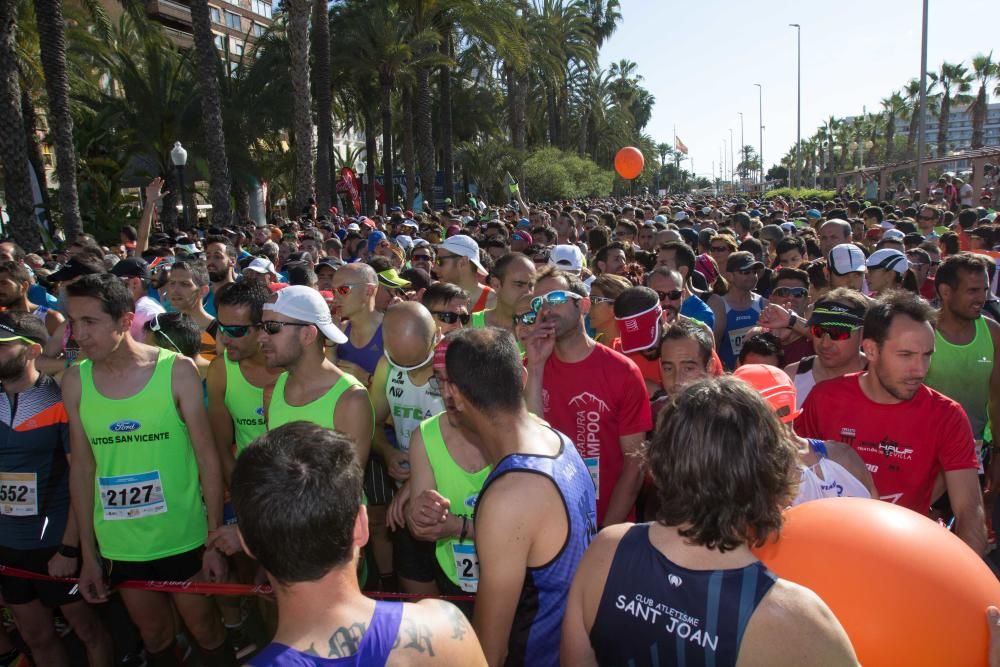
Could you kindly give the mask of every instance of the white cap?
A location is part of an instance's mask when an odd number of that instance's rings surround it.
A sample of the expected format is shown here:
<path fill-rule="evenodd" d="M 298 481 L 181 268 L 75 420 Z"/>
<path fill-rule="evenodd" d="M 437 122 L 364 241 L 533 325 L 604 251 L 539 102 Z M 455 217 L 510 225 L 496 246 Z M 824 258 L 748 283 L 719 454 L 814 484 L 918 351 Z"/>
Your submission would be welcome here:
<path fill-rule="evenodd" d="M 468 258 L 481 274 L 486 275 L 488 272 L 480 262 L 480 252 L 478 244 L 473 238 L 463 234 L 454 234 L 436 247 L 439 249 L 443 249 L 455 255 Z"/>
<path fill-rule="evenodd" d="M 360 226 L 356 223 L 353 222 L 349 224 L 348 225 L 346 229 L 349 231 L 360 231 Z"/>
<path fill-rule="evenodd" d="M 413 240 L 411 236 L 405 235 L 397 235 L 394 239 L 395 243 L 401 248 L 406 251 L 410 250 L 413 246 Z"/>
<path fill-rule="evenodd" d="M 900 274 L 905 274 L 909 267 L 909 262 L 906 256 L 899 250 L 887 248 L 882 248 L 874 252 L 867 260 L 866 265 L 869 270 L 874 269 L 880 269 L 893 270 Z"/>
<path fill-rule="evenodd" d="M 324 336 L 333 342 L 338 344 L 347 343 L 347 337 L 334 323 L 331 316 L 330 309 L 323 297 L 317 290 L 304 285 L 293 285 L 280 290 L 276 294 L 276 300 L 272 303 L 265 303 L 262 310 L 280 314 L 290 318 L 315 325 Z"/>
<path fill-rule="evenodd" d="M 827 259 L 828 266 L 832 272 L 838 275 L 845 275 L 849 273 L 859 272 L 863 273 L 866 272 L 865 256 L 860 247 L 850 243 L 836 245 L 830 252 Z"/>
<path fill-rule="evenodd" d="M 278 275 L 273 264 L 269 259 L 259 257 L 254 259 L 245 267 L 244 271 L 252 271 L 263 274 L 269 274 Z"/>
<path fill-rule="evenodd" d="M 550 252 L 549 260 L 549 264 L 565 271 L 576 273 L 580 273 L 583 267 L 584 259 L 582 252 L 577 246 L 571 244 L 555 245 Z"/>
<path fill-rule="evenodd" d="M 680 221 L 687 220 L 689 215 L 684 211 L 678 211 L 673 217 L 674 221 Z"/>
<path fill-rule="evenodd" d="M 895 228 L 893 229 L 889 229 L 884 232 L 882 236 L 882 240 L 885 240 L 897 242 L 903 242 L 905 238 L 905 234 L 901 231 Z"/>

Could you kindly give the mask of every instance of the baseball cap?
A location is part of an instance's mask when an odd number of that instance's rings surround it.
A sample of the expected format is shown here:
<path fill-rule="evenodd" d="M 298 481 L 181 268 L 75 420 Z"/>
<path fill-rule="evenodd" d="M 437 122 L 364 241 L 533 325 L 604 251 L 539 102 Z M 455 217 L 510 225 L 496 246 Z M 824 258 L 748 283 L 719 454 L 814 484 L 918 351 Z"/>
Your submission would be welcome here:
<path fill-rule="evenodd" d="M 133 257 L 124 259 L 115 264 L 110 271 L 115 276 L 121 277 L 149 279 L 150 275 L 149 267 L 147 262 L 140 258 Z"/>
<path fill-rule="evenodd" d="M 765 240 L 776 243 L 782 239 L 785 235 L 784 229 L 776 224 L 769 224 L 762 227 L 760 233 L 760 237 Z"/>
<path fill-rule="evenodd" d="M 577 246 L 569 244 L 554 246 L 550 252 L 549 264 L 570 272 L 579 273 L 583 267 L 584 259 L 581 251 Z"/>
<path fill-rule="evenodd" d="M 797 393 L 794 383 L 784 371 L 776 367 L 763 364 L 745 364 L 734 371 L 733 376 L 747 383 L 761 395 L 771 406 L 779 420 L 787 424 L 792 422 L 802 411 L 796 409 L 796 401 Z"/>
<path fill-rule="evenodd" d="M 381 231 L 372 231 L 367 238 L 367 248 L 369 253 L 374 253 L 377 246 L 382 240 L 387 240 L 387 236 Z"/>
<path fill-rule="evenodd" d="M 522 218 L 518 220 L 517 226 L 520 228 L 530 228 L 530 220 L 527 218 Z"/>
<path fill-rule="evenodd" d="M 796 226 L 794 222 L 784 222 L 780 224 L 780 229 L 785 233 L 790 234 L 794 234 L 796 230 Z"/>
<path fill-rule="evenodd" d="M 443 242 L 437 246 L 440 249 L 446 250 L 452 254 L 468 258 L 476 268 L 478 272 L 484 275 L 488 273 L 479 260 L 480 254 L 479 246 L 475 240 L 469 236 L 462 234 L 455 234 L 450 236 Z"/>
<path fill-rule="evenodd" d="M 403 288 L 411 286 L 411 282 L 399 276 L 399 275 L 395 268 L 389 268 L 377 274 L 379 283 L 390 288 Z"/>
<path fill-rule="evenodd" d="M 827 259 L 827 264 L 831 271 L 837 275 L 844 275 L 855 272 L 866 272 L 865 258 L 864 253 L 858 246 L 848 243 L 836 245 L 830 252 Z"/>
<path fill-rule="evenodd" d="M 277 274 L 277 273 L 273 264 L 268 258 L 259 257 L 254 259 L 245 267 L 244 271 L 253 271 L 262 274 Z"/>
<path fill-rule="evenodd" d="M 655 223 L 662 223 L 666 224 L 668 221 L 666 216 L 662 214 L 659 214 L 654 216 L 653 221 Z"/>
<path fill-rule="evenodd" d="M 741 251 L 731 253 L 726 262 L 726 272 L 734 272 L 743 271 L 755 268 L 763 268 L 764 264 L 753 256 L 750 252 Z"/>
<path fill-rule="evenodd" d="M 356 232 L 360 231 L 360 227 L 359 226 L 356 222 L 349 223 L 346 229 L 349 231 L 353 231 Z"/>
<path fill-rule="evenodd" d="M 322 266 L 333 268 L 334 270 L 338 270 L 347 264 L 343 261 L 334 257 L 325 257 L 316 263 L 316 269 Z"/>
<path fill-rule="evenodd" d="M 44 345 L 47 341 L 49 336 L 44 323 L 36 317 L 24 317 L 19 325 L 9 313 L 0 313 L 0 342 L 9 342 L 17 340 Z"/>
<path fill-rule="evenodd" d="M 533 239 L 530 233 L 526 231 L 521 230 L 517 230 L 512 233 L 511 238 L 512 241 L 521 241 L 525 242 L 529 245 L 533 243 Z"/>
<path fill-rule="evenodd" d="M 886 240 L 898 242 L 903 242 L 905 238 L 905 233 L 898 229 L 892 228 L 894 229 L 887 229 L 884 233 L 882 237 L 883 240 Z"/>
<path fill-rule="evenodd" d="M 817 209 L 808 209 L 805 214 L 809 218 L 814 219 L 818 219 L 822 217 L 822 213 Z"/>
<path fill-rule="evenodd" d="M 909 262 L 906 256 L 899 250 L 887 248 L 883 248 L 875 251 L 867 260 L 866 265 L 868 269 L 880 269 L 893 270 L 899 274 L 903 274 L 909 269 Z"/>
<path fill-rule="evenodd" d="M 673 217 L 674 221 L 683 221 L 688 219 L 688 214 L 682 210 L 675 213 Z"/>
<path fill-rule="evenodd" d="M 303 285 L 292 285 L 275 293 L 275 301 L 264 305 L 262 310 L 280 314 L 297 320 L 315 325 L 320 332 L 328 339 L 335 343 L 340 344 L 347 342 L 347 337 L 334 323 L 331 317 L 330 310 L 324 298 L 316 289 Z"/>
<path fill-rule="evenodd" d="M 840 302 L 832 299 L 821 298 L 816 304 L 808 322 L 808 326 L 832 326 L 853 329 L 863 326 L 866 309 L 853 304 Z"/>

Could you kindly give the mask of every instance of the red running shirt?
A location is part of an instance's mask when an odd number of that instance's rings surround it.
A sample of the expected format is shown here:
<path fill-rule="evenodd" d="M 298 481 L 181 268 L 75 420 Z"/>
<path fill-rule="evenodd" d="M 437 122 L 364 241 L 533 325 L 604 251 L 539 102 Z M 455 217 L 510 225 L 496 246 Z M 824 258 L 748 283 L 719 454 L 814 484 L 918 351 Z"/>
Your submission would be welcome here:
<path fill-rule="evenodd" d="M 805 400 L 802 413 L 795 423 L 796 432 L 803 437 L 846 442 L 859 454 L 872 474 L 881 499 L 901 505 L 924 515 L 928 513 L 935 480 L 939 472 L 979 468 L 972 432 L 967 418 L 959 403 L 923 385 L 912 400 L 896 404 L 880 404 L 869 399 L 860 388 L 860 372 L 818 383 Z"/>
<path fill-rule="evenodd" d="M 568 436 L 582 456 L 597 487 L 597 503 L 598 523 L 603 527 L 605 513 L 617 480 L 623 469 L 623 457 L 619 437 L 650 431 L 652 424 L 650 403 L 641 372 L 632 360 L 599 343 L 585 360 L 574 363 L 561 362 L 554 352 L 546 362 L 543 383 L 543 417 L 552 427 Z"/>

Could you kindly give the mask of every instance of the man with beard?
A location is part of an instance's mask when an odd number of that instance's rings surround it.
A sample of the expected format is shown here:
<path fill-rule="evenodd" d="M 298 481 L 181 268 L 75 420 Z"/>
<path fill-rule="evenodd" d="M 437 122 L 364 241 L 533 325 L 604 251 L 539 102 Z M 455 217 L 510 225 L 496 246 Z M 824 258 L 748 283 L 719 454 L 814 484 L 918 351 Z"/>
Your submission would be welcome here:
<path fill-rule="evenodd" d="M 922 298 L 898 289 L 876 300 L 864 317 L 862 345 L 869 364 L 866 372 L 847 375 L 818 384 L 804 401 L 802 414 L 796 421 L 796 432 L 803 437 L 846 442 L 856 450 L 870 470 L 882 498 L 927 516 L 937 477 L 942 474 L 957 523 L 957 535 L 981 556 L 987 548 L 982 497 L 977 475 L 979 465 L 969 421 L 959 404 L 924 384 L 935 346 L 934 311 Z"/>
<path fill-rule="evenodd" d="M 53 335 L 64 320 L 63 316 L 57 311 L 45 305 L 36 305 L 29 300 L 28 293 L 32 284 L 31 277 L 26 266 L 20 262 L 10 261 L 1 261 L 0 266 L 0 308 L 9 312 L 24 312 L 29 313 L 45 324 L 49 335 Z"/>
<path fill-rule="evenodd" d="M 40 320 L 28 312 L 10 311 L 0 314 L 0 430 L 4 443 L 0 456 L 0 563 L 40 574 L 67 577 L 76 576 L 79 564 L 79 537 L 70 499 L 68 462 L 69 436 L 66 412 L 59 387 L 51 377 L 39 373 L 34 364 L 48 335 Z M 52 608 L 57 606 L 85 647 L 90 665 L 110 666 L 114 657 L 110 637 L 96 614 L 70 584 L 0 576 L 0 591 L 13 614 L 20 634 L 37 665 L 69 666 L 68 650 L 53 628 Z"/>
<path fill-rule="evenodd" d="M 205 261 L 211 284 L 211 288 L 208 294 L 203 299 L 205 311 L 214 318 L 217 314 L 214 298 L 216 293 L 223 285 L 235 282 L 235 271 L 238 255 L 236 249 L 227 237 L 219 235 L 215 236 L 208 236 L 205 240 L 204 249 Z"/>
<path fill-rule="evenodd" d="M 642 480 L 641 461 L 637 455 L 645 434 L 652 426 L 648 396 L 641 372 L 632 360 L 588 337 L 583 321 L 591 305 L 584 287 L 577 276 L 545 266 L 538 274 L 531 307 L 537 318 L 526 344 L 528 379 L 525 391 L 525 400 L 531 412 L 542 417 L 558 430 L 569 435 L 584 459 L 597 488 L 598 525 L 609 525 L 623 521 L 632 516 L 635 502 Z"/>
<path fill-rule="evenodd" d="M 498 260 L 495 264 L 489 281 L 496 294 L 496 306 L 490 309 L 472 313 L 471 326 L 477 328 L 492 326 L 513 331 L 513 322 L 514 308 L 519 298 L 532 291 L 536 270 L 534 263 L 524 255 L 517 253 L 509 253 Z"/>
<path fill-rule="evenodd" d="M 271 393 L 265 391 L 265 412 L 269 431 L 292 421 L 307 421 L 346 433 L 355 443 L 359 460 L 363 465 L 368 459 L 373 429 L 373 413 L 367 390 L 355 377 L 343 371 L 326 358 L 324 351 L 324 339 L 341 345 L 347 338 L 332 321 L 329 309 L 321 295 L 316 290 L 303 286 L 290 286 L 276 293 L 273 301 L 263 305 L 260 344 L 268 367 L 286 369 L 277 379 Z"/>

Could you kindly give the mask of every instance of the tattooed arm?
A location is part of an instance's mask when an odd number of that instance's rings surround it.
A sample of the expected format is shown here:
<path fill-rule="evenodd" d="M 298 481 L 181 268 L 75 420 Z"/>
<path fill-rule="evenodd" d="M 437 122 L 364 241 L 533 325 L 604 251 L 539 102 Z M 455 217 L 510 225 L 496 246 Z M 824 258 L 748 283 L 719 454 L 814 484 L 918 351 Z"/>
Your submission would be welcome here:
<path fill-rule="evenodd" d="M 445 601 L 428 599 L 415 604 L 405 604 L 403 617 L 388 665 L 458 665 L 474 667 L 485 667 L 486 661 L 478 640 L 468 620 L 457 607 Z"/>

